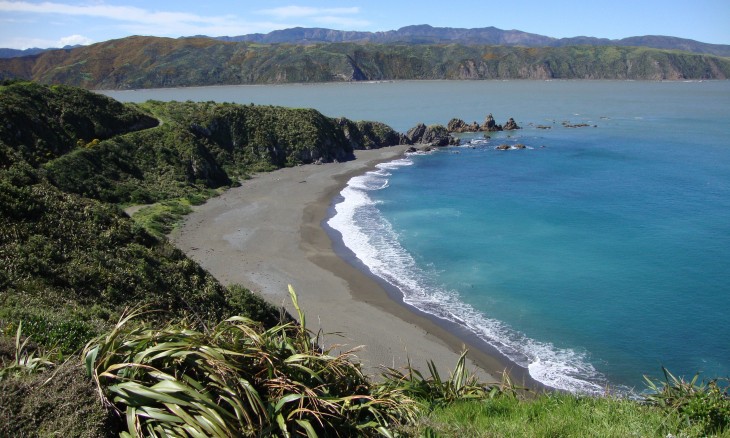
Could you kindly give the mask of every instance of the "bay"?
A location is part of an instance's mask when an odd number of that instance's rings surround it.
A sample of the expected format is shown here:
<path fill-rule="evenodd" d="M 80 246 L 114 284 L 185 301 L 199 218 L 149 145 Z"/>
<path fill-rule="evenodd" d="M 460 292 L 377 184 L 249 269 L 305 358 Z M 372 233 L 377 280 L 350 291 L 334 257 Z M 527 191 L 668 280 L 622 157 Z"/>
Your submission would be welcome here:
<path fill-rule="evenodd" d="M 661 375 L 661 365 L 677 374 L 690 376 L 698 371 L 709 377 L 730 375 L 730 219 L 730 82 L 514 81 L 417 81 L 411 82 L 216 87 L 102 92 L 122 101 L 183 100 L 266 104 L 316 108 L 328 116 L 381 121 L 402 132 L 420 122 L 446 124 L 451 117 L 480 122 L 491 112 L 500 124 L 512 116 L 523 129 L 509 133 L 463 135 L 461 147 L 447 148 L 431 154 L 411 156 L 351 181 L 330 224 L 342 233 L 345 242 L 372 271 L 400 287 L 409 303 L 425 311 L 463 324 L 548 385 L 573 391 L 602 392 L 607 386 L 620 391 L 642 388 L 642 374 Z M 496 145 L 525 143 L 527 150 L 497 151 Z"/>

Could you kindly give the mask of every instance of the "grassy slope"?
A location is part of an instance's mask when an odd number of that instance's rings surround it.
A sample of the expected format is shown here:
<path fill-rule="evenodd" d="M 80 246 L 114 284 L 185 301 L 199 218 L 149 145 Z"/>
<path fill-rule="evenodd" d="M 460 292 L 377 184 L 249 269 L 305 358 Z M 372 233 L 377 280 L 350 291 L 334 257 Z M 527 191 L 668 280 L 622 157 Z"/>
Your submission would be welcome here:
<path fill-rule="evenodd" d="M 691 428 L 684 428 L 677 417 L 668 416 L 661 410 L 654 407 L 640 405 L 632 401 L 608 398 L 591 398 L 560 394 L 550 394 L 526 401 L 512 398 L 500 398 L 483 402 L 463 402 L 450 406 L 436 409 L 428 418 L 424 419 L 422 429 L 428 427 L 445 437 L 465 436 L 472 437 L 597 437 L 651 437 L 664 438 L 683 429 L 687 432 L 691 432 Z M 691 436 L 697 436 L 694 432 Z"/>
<path fill-rule="evenodd" d="M 350 80 L 455 79 L 643 79 L 647 80 L 676 79 L 724 79 L 730 77 L 730 59 L 694 53 L 633 47 L 580 46 L 531 48 L 494 46 L 429 45 L 332 43 L 311 45 L 234 43 L 203 39 L 173 39 L 149 37 L 130 37 L 75 49 L 46 52 L 37 56 L 0 60 L 0 77 L 17 77 L 46 83 L 65 84 L 97 89 L 120 89 L 204 85 L 315 82 Z"/>
<path fill-rule="evenodd" d="M 64 86 L 40 87 L 30 83 L 16 83 L 8 86 L 0 86 L 2 101 L 0 108 L 0 137 L 4 145 L 0 155 L 0 166 L 4 167 L 15 161 L 25 161 L 32 165 L 37 166 L 62 156 L 77 147 L 79 143 L 85 145 L 95 139 L 102 140 L 125 133 L 156 126 L 158 121 L 131 108 L 101 95 L 82 93 L 73 88 Z M 11 149 L 15 153 L 7 155 Z"/>

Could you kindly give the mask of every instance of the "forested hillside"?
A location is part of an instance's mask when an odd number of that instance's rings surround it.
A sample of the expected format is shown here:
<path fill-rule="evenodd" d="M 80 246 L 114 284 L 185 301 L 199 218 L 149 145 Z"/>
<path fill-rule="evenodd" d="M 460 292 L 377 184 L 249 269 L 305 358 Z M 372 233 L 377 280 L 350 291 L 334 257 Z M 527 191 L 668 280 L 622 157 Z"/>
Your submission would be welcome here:
<path fill-rule="evenodd" d="M 182 199 L 195 204 L 214 194 L 214 190 L 235 184 L 249 172 L 317 161 L 343 160 L 353 158 L 353 147 L 366 147 L 350 138 L 356 133 L 372 147 L 384 146 L 382 140 L 369 133 L 350 132 L 346 137 L 343 126 L 353 129 L 377 126 L 392 134 L 385 125 L 326 118 L 316 111 L 232 105 L 151 102 L 138 106 L 121 104 L 109 98 L 77 88 L 18 82 L 0 86 L 0 211 L 0 358 L 5 365 L 12 356 L 13 337 L 20 326 L 23 337 L 30 336 L 35 346 L 65 358 L 78 352 L 91 338 L 110 329 L 127 308 L 144 306 L 146 321 L 188 320 L 194 327 L 206 327 L 234 315 L 246 316 L 272 327 L 282 318 L 280 311 L 240 286 L 227 288 L 165 240 L 154 235 L 123 212 L 120 205 Z M 1 398 L 0 405 L 22 410 L 24 399 Z M 96 401 L 92 391 L 86 391 L 87 400 L 78 400 L 79 408 Z M 6 397 L 21 389 L 11 386 L 0 389 Z M 0 427 L 0 435 L 19 433 L 9 431 Z"/>
<path fill-rule="evenodd" d="M 66 84 L 92 89 L 122 89 L 214 85 L 376 80 L 459 79 L 635 79 L 639 80 L 722 79 L 730 77 L 730 59 L 709 55 L 635 47 L 588 46 L 547 47 L 481 46 L 450 44 L 427 45 L 334 43 L 305 45 L 226 42 L 205 38 L 174 39 L 150 37 L 129 37 L 68 50 L 55 50 L 32 56 L 0 60 L 0 78 L 23 78 L 49 84 Z"/>

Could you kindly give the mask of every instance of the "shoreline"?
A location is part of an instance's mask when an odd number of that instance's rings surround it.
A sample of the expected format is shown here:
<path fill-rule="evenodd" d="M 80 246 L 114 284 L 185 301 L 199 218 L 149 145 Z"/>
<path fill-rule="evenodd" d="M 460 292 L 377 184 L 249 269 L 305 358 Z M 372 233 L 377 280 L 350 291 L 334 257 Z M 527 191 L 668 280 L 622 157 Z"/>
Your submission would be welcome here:
<path fill-rule="evenodd" d="M 336 177 L 337 184 L 333 186 L 316 207 L 320 210 L 317 215 L 310 218 L 311 226 L 315 221 L 330 240 L 331 249 L 338 258 L 357 272 L 338 269 L 339 274 L 345 276 L 347 281 L 353 283 L 360 281 L 357 277 L 364 276 L 372 282 L 371 289 L 375 291 L 365 295 L 359 287 L 352 291 L 353 299 L 367 302 L 396 317 L 423 328 L 446 343 L 455 352 L 461 352 L 464 347 L 469 351 L 467 357 L 478 366 L 494 379 L 500 380 L 503 372 L 507 373 L 513 383 L 534 390 L 547 390 L 552 389 L 531 377 L 527 369 L 516 364 L 495 348 L 461 325 L 435 316 L 405 302 L 401 290 L 375 274 L 344 244 L 341 233 L 333 229 L 326 223 L 333 215 L 337 197 L 352 178 L 374 170 L 376 165 L 393 159 L 374 161 L 361 171 L 350 172 Z M 332 269 L 332 265 L 323 264 L 322 269 Z M 307 239 L 303 232 L 303 240 Z"/>
<path fill-rule="evenodd" d="M 532 379 L 526 370 L 509 361 L 486 343 L 456 324 L 441 320 L 404 303 L 400 291 L 372 274 L 348 252 L 340 238 L 325 229 L 333 201 L 352 177 L 373 170 L 377 164 L 394 160 L 402 155 L 407 146 L 395 146 L 376 150 L 356 151 L 356 159 L 347 162 L 300 166 L 257 175 L 193 210 L 169 237 L 173 244 L 199 263 L 225 285 L 240 284 L 294 314 L 286 286 L 291 283 L 297 293 L 311 330 L 325 333 L 320 342 L 340 353 L 364 345 L 363 349 L 355 352 L 366 374 L 377 377 L 384 366 L 401 369 L 410 362 L 417 369 L 426 370 L 427 361 L 433 361 L 442 376 L 449 376 L 464 345 L 468 348 L 469 367 L 485 382 L 499 382 L 505 369 L 515 384 L 538 390 L 547 388 Z"/>

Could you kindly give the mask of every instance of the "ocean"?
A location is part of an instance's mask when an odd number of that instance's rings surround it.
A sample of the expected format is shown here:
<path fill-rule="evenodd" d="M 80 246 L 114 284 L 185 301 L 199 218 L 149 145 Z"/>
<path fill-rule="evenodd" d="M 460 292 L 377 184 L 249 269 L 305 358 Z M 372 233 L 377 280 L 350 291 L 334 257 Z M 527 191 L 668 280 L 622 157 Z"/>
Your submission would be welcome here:
<path fill-rule="evenodd" d="M 662 377 L 662 365 L 675 374 L 690 377 L 700 371 L 705 378 L 730 377 L 730 81 L 688 82 L 576 81 L 418 81 L 408 82 L 220 87 L 103 92 L 119 100 L 207 100 L 319 108 L 325 115 L 382 121 L 403 132 L 420 122 L 445 124 L 453 117 L 481 123 L 490 112 L 501 125 L 511 116 L 523 129 L 512 132 L 461 134 L 461 145 L 382 164 L 373 172 L 353 178 L 337 199 L 326 225 L 342 235 L 343 242 L 373 273 L 398 288 L 409 305 L 464 327 L 548 386 L 575 392 L 596 393 L 642 391 L 644 375 Z M 503 151 L 494 149 L 501 144 L 524 144 L 527 148 Z"/>

